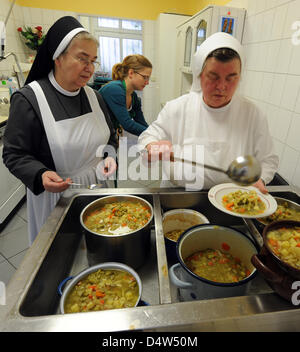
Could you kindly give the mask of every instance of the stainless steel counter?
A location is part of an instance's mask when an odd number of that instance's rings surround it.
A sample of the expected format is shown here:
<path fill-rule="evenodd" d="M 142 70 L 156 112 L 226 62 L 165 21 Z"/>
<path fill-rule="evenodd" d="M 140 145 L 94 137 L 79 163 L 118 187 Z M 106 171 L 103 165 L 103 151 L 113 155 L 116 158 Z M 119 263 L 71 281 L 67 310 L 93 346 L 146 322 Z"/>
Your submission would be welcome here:
<path fill-rule="evenodd" d="M 168 269 L 170 265 L 167 260 L 162 229 L 162 210 L 178 207 L 190 207 L 198 210 L 206 215 L 212 223 L 222 222 L 222 224 L 240 228 L 243 227 L 251 236 L 255 227 L 250 219 L 245 223 L 239 218 L 226 215 L 209 205 L 206 192 L 186 192 L 176 189 L 106 189 L 98 191 L 75 190 L 66 192 L 43 227 L 34 244 L 28 251 L 22 263 L 6 289 L 6 305 L 0 307 L 0 331 L 117 331 L 130 330 L 159 331 L 300 331 L 300 306 L 294 306 L 274 293 L 259 275 L 254 283 L 251 292 L 245 296 L 206 300 L 197 300 L 181 303 L 176 290 L 169 282 Z M 154 209 L 154 224 L 151 236 L 152 240 L 151 252 L 146 265 L 138 270 L 143 282 L 143 298 L 151 305 L 106 311 L 61 315 L 58 311 L 59 298 L 56 292 L 56 284 L 65 276 L 77 273 L 87 266 L 84 243 L 77 224 L 78 213 L 88 199 L 111 194 L 133 194 L 141 196 L 151 201 Z M 269 192 L 294 194 L 289 186 L 271 186 Z"/>

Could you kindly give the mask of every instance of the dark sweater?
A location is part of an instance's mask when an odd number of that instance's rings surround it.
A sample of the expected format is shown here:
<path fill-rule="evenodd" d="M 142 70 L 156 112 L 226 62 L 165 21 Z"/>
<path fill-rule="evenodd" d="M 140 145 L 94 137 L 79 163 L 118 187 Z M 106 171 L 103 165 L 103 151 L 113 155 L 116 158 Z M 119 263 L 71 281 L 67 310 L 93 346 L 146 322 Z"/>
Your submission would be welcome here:
<path fill-rule="evenodd" d="M 120 125 L 127 131 L 135 135 L 139 136 L 148 126 L 141 109 L 141 102 L 136 93 L 134 91 L 132 94 L 132 108 L 129 113 L 126 106 L 126 92 L 121 80 L 116 80 L 110 82 L 102 87 L 101 87 L 99 91 L 104 99 L 112 115 L 115 119 L 114 124 L 115 129 Z"/>
<path fill-rule="evenodd" d="M 10 172 L 22 181 L 34 194 L 38 195 L 44 191 L 41 175 L 44 171 L 49 170 L 56 171 L 48 141 L 44 128 L 41 115 L 35 95 L 32 89 L 28 86 L 25 86 L 12 95 L 9 116 L 4 136 L 3 160 Z M 60 93 L 55 89 L 47 78 L 39 81 L 51 110 L 56 121 L 69 118 L 73 118 L 91 112 L 91 108 L 84 89 L 81 89 L 79 94 L 71 97 Z M 96 92 L 97 97 L 101 108 L 104 114 L 111 133 L 108 143 L 117 149 L 117 142 L 115 132 L 106 106 L 100 94 Z"/>

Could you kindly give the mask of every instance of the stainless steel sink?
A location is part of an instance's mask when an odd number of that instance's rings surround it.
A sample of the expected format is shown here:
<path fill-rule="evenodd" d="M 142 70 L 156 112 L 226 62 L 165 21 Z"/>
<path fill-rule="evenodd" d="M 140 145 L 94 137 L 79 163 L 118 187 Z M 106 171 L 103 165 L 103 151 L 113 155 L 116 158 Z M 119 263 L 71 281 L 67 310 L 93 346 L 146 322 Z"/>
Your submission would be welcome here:
<path fill-rule="evenodd" d="M 78 330 L 95 331 L 117 331 L 133 329 L 160 331 L 236 330 L 255 331 L 264 326 L 264 330 L 300 330 L 300 310 L 274 293 L 260 275 L 255 278 L 248 296 L 199 301 L 181 302 L 176 289 L 169 282 L 168 269 L 173 263 L 167 261 L 162 230 L 162 215 L 164 211 L 175 208 L 191 208 L 202 212 L 212 223 L 237 228 L 252 237 L 252 229 L 240 218 L 228 215 L 216 209 L 209 201 L 206 192 L 184 192 L 180 190 L 148 189 L 108 189 L 99 191 L 67 193 L 59 202 L 7 288 L 7 305 L 0 312 L 0 331 L 74 331 Z M 154 221 L 151 233 L 151 249 L 145 265 L 137 270 L 143 282 L 142 299 L 150 305 L 126 309 L 88 313 L 60 315 L 59 310 L 60 297 L 57 292 L 58 285 L 66 277 L 76 274 L 88 266 L 85 242 L 79 219 L 82 209 L 93 200 L 110 194 L 132 194 L 142 197 L 151 203 L 154 209 Z M 286 186 L 271 186 L 272 195 L 283 197 L 299 203 L 299 197 Z M 262 230 L 260 223 L 252 222 L 258 231 Z M 93 325 L 96 321 L 104 321 L 101 327 Z"/>

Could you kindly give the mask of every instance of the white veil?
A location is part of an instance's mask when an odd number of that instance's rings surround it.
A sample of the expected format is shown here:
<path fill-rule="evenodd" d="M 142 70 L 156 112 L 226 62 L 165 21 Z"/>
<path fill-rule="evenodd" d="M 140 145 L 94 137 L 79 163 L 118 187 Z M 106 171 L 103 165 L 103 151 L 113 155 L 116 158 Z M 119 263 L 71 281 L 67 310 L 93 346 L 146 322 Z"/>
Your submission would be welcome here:
<path fill-rule="evenodd" d="M 193 81 L 191 91 L 197 91 L 197 92 L 201 91 L 200 81 L 199 76 L 202 71 L 203 65 L 208 55 L 213 51 L 220 48 L 228 48 L 232 49 L 238 53 L 240 57 L 242 70 L 244 69 L 244 55 L 242 46 L 238 40 L 230 34 L 222 32 L 217 32 L 209 37 L 202 43 L 197 51 L 192 58 L 192 62 L 191 66 L 193 75 Z"/>

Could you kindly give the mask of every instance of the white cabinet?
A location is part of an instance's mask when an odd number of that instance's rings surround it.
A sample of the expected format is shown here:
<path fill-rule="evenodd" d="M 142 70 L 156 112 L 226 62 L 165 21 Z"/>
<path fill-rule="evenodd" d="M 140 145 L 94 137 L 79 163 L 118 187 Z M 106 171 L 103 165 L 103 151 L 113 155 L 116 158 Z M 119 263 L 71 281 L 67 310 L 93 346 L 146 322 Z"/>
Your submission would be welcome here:
<path fill-rule="evenodd" d="M 176 27 L 190 16 L 171 14 L 165 14 L 163 13 L 159 15 L 156 24 L 157 55 L 156 58 L 157 70 L 156 68 L 157 76 L 157 85 L 159 101 L 159 111 L 166 102 L 174 98 L 174 85 L 178 75 L 174 75 L 178 53 L 177 48 L 177 32 Z"/>
<path fill-rule="evenodd" d="M 178 58 L 176 62 L 175 75 L 178 75 L 175 81 L 176 83 L 174 87 L 174 96 L 177 97 L 188 92 L 189 92 L 192 82 L 192 78 L 191 63 L 192 57 L 204 40 L 215 32 L 226 32 L 234 36 L 241 42 L 243 33 L 246 11 L 245 9 L 221 6 L 207 6 L 207 7 L 182 23 L 177 28 L 177 50 Z"/>
<path fill-rule="evenodd" d="M 20 180 L 19 180 L 11 174 L 3 163 L 2 158 L 3 145 L 2 145 L 1 136 L 0 138 L 0 181 L 1 179 L 0 186 L 0 226 L 7 217 L 25 195 L 25 187 Z"/>

